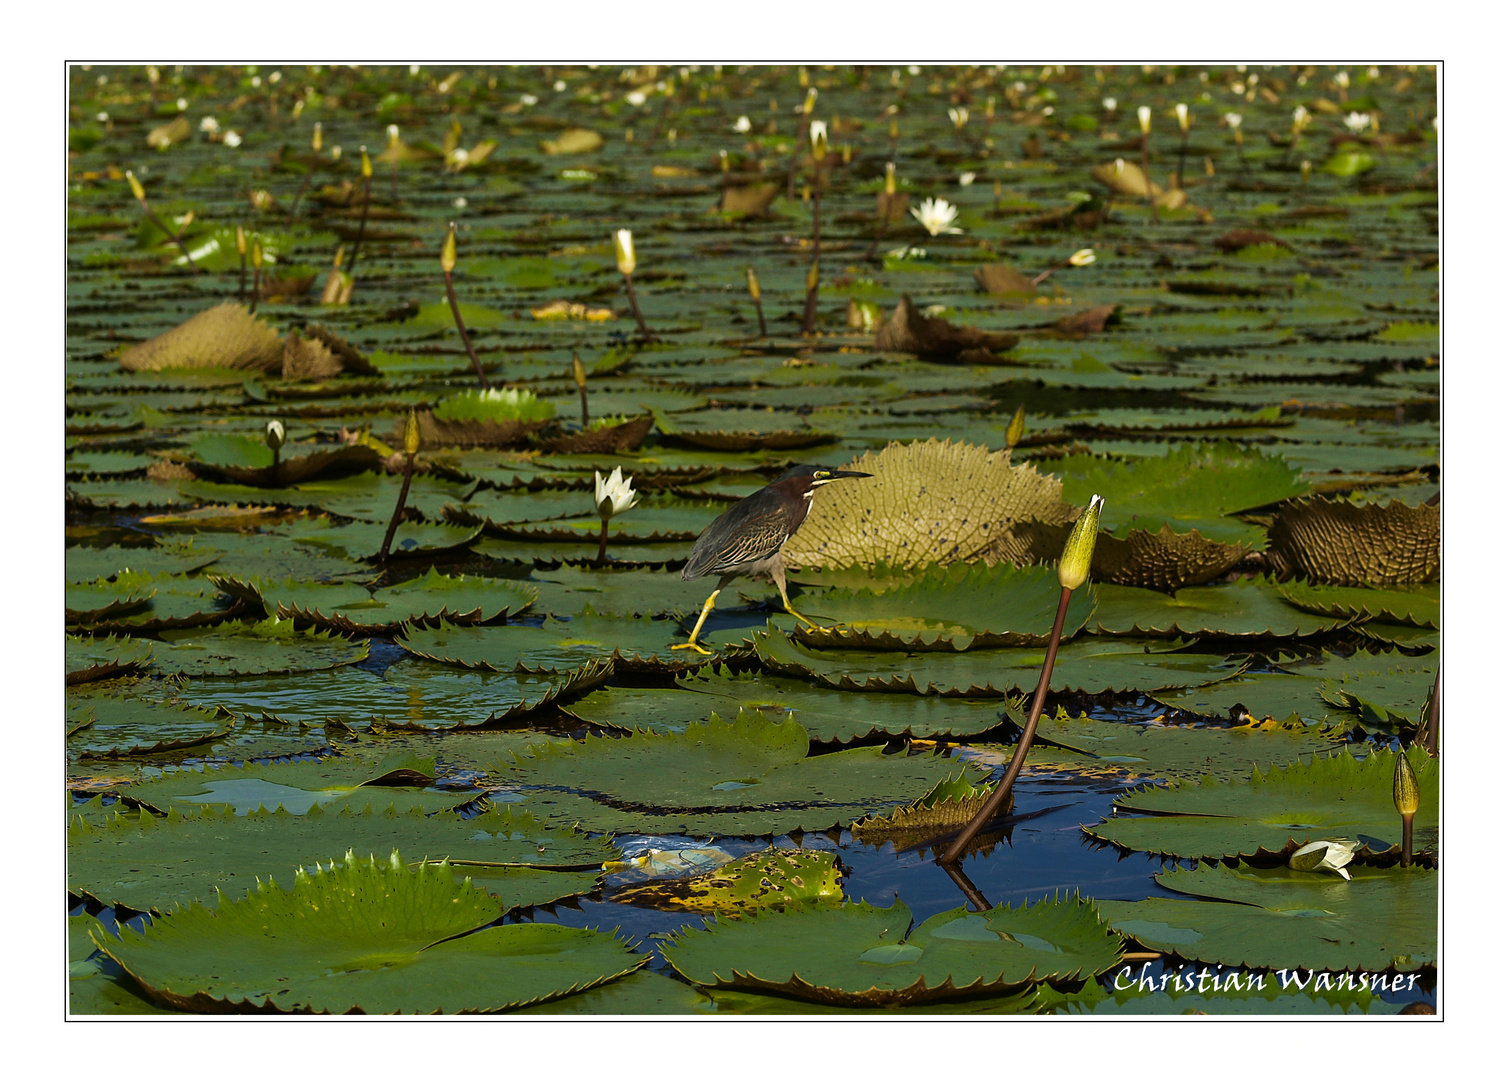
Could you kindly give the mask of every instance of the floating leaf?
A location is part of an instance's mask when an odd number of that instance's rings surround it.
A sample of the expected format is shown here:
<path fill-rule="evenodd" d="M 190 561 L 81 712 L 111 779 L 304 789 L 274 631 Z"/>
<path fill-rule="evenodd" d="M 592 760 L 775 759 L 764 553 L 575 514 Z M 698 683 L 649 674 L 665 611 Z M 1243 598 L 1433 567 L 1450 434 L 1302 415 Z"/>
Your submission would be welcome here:
<path fill-rule="evenodd" d="M 202 676 L 224 676 L 322 670 L 363 661 L 369 653 L 369 644 L 333 635 L 327 631 L 297 630 L 292 620 L 272 618 L 256 623 L 233 623 L 211 628 L 163 631 L 153 657 L 163 673 Z"/>
<path fill-rule="evenodd" d="M 1378 589 L 1315 585 L 1302 581 L 1295 581 L 1279 590 L 1283 598 L 1301 609 L 1351 619 L 1374 619 L 1382 622 L 1437 629 L 1441 626 L 1439 585 L 1417 586 L 1409 588 Z"/>
<path fill-rule="evenodd" d="M 65 657 L 66 683 L 73 685 L 137 672 L 153 664 L 153 643 L 140 639 L 107 637 L 103 638 L 73 637 L 66 636 Z"/>
<path fill-rule="evenodd" d="M 1095 545 L 1091 576 L 1094 581 L 1174 592 L 1188 585 L 1201 585 L 1218 578 L 1235 566 L 1251 549 L 1241 544 L 1226 544 L 1206 539 L 1195 529 L 1185 533 L 1175 533 L 1167 523 L 1157 533 L 1132 528 L 1125 539 L 1101 530 Z M 1022 564 L 1038 563 L 1051 564 L 1058 560 L 1071 530 L 1070 525 L 1023 521 L 1007 534 L 996 539 L 984 553 L 985 562 L 1005 561 Z"/>
<path fill-rule="evenodd" d="M 280 369 L 283 346 L 275 330 L 248 313 L 244 305 L 227 301 L 204 311 L 171 330 L 128 349 L 120 357 L 120 365 L 128 371 L 159 370 L 170 368 L 222 368 L 270 371 Z"/>
<path fill-rule="evenodd" d="M 647 963 L 611 935 L 550 924 L 488 925 L 501 915 L 501 904 L 482 889 L 456 881 L 445 864 L 420 864 L 413 873 L 394 854 L 390 861 L 347 859 L 310 875 L 300 871 L 291 893 L 268 880 L 238 901 L 221 903 L 214 911 L 195 904 L 147 927 L 143 934 L 128 929 L 120 940 L 95 941 L 157 1000 L 197 1011 L 417 1013 L 498 1011 L 557 997 L 621 977 Z"/>
<path fill-rule="evenodd" d="M 832 853 L 772 847 L 769 851 L 746 856 L 700 875 L 632 886 L 613 892 L 613 901 L 666 910 L 684 910 L 707 914 L 736 914 L 773 907 L 839 901 L 842 896 L 839 871 Z"/>
<path fill-rule="evenodd" d="M 1284 602 L 1283 595 L 1269 580 L 1242 578 L 1228 584 L 1180 589 L 1173 597 L 1151 590 L 1104 584 L 1098 587 L 1099 602 L 1090 623 L 1096 633 L 1177 636 L 1216 635 L 1246 639 L 1297 638 L 1331 632 L 1346 624 L 1348 617 L 1307 614 Z"/>
<path fill-rule="evenodd" d="M 1352 586 L 1421 584 L 1437 580 L 1441 571 L 1441 507 L 1423 504 L 1413 507 L 1395 499 L 1383 507 L 1377 504 L 1356 505 L 1344 500 L 1313 499 L 1296 501 L 1277 512 L 1269 528 L 1268 556 L 1282 578 L 1298 574 L 1314 583 Z"/>

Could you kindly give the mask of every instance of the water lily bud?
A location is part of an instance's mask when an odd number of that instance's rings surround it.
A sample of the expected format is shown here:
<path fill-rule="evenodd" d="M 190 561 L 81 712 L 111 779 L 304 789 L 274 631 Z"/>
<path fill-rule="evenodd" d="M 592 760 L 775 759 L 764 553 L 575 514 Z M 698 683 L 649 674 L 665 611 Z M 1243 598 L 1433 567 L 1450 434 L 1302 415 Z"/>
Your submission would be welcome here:
<path fill-rule="evenodd" d="M 361 174 L 363 178 L 370 179 L 373 174 L 373 170 L 371 160 L 366 147 L 362 145 L 361 150 Z"/>
<path fill-rule="evenodd" d="M 1312 164 L 1310 160 L 1304 159 L 1301 163 L 1300 172 L 1301 170 L 1301 179 L 1304 184 L 1309 182 L 1312 169 Z"/>
<path fill-rule="evenodd" d="M 632 487 L 630 479 L 624 477 L 619 465 L 605 481 L 599 472 L 595 472 L 595 499 L 598 513 L 604 522 L 630 509 L 637 504 L 638 499 Z"/>
<path fill-rule="evenodd" d="M 807 278 L 806 287 L 808 292 L 814 290 L 817 286 L 819 279 L 819 263 L 813 260 L 807 274 Z"/>
<path fill-rule="evenodd" d="M 1292 116 L 1292 126 L 1293 134 L 1299 134 L 1307 124 L 1311 116 L 1304 107 L 1299 105 L 1294 110 Z"/>
<path fill-rule="evenodd" d="M 404 433 L 404 452 L 411 457 L 417 453 L 420 445 L 420 434 L 416 411 L 410 410 L 406 423 Z"/>
<path fill-rule="evenodd" d="M 1147 106 L 1140 106 L 1137 110 L 1138 121 L 1142 135 L 1148 135 L 1151 127 L 1151 109 Z"/>
<path fill-rule="evenodd" d="M 400 135 L 400 130 L 398 125 L 394 124 L 388 124 L 387 129 L 388 143 L 389 147 L 396 147 L 399 141 Z"/>
<path fill-rule="evenodd" d="M 1403 816 L 1411 816 L 1417 812 L 1419 805 L 1419 788 L 1416 776 L 1404 752 L 1398 754 L 1393 780 L 1393 797 L 1396 808 Z"/>
<path fill-rule="evenodd" d="M 889 129 L 889 137 L 891 142 L 897 140 L 899 136 L 899 127 L 897 119 L 891 118 Z"/>
<path fill-rule="evenodd" d="M 1339 840 L 1320 840 L 1308 844 L 1300 848 L 1289 858 L 1288 865 L 1291 869 L 1302 871 L 1332 870 L 1347 880 L 1351 877 L 1345 866 L 1352 861 L 1358 843 Z"/>
<path fill-rule="evenodd" d="M 139 180 L 135 177 L 133 172 L 128 170 L 125 175 L 134 196 L 139 201 L 145 201 L 145 192 L 143 187 Z"/>
<path fill-rule="evenodd" d="M 572 353 L 572 372 L 574 380 L 579 389 L 585 390 L 587 382 L 587 373 L 583 362 L 580 358 L 578 353 Z"/>
<path fill-rule="evenodd" d="M 809 133 L 813 157 L 817 163 L 823 161 L 827 151 L 827 126 L 825 122 L 817 121 L 811 121 Z"/>
<path fill-rule="evenodd" d="M 260 241 L 253 239 L 251 243 L 251 261 L 254 268 L 261 269 L 263 264 L 263 252 Z"/>
<path fill-rule="evenodd" d="M 886 195 L 894 195 L 897 191 L 897 185 L 895 171 L 895 165 L 892 161 L 886 163 L 885 170 L 884 191 Z"/>
<path fill-rule="evenodd" d="M 190 210 L 180 218 L 176 219 L 176 223 L 185 231 L 194 221 L 196 215 L 194 211 Z"/>
<path fill-rule="evenodd" d="M 755 269 L 750 265 L 747 270 L 748 289 L 751 297 L 755 302 L 761 299 L 761 292 L 758 278 Z"/>
<path fill-rule="evenodd" d="M 992 121 L 995 117 L 995 96 L 989 96 L 986 101 L 985 116 L 987 120 Z"/>
<path fill-rule="evenodd" d="M 1096 255 L 1092 248 L 1076 250 L 1069 258 L 1068 261 L 1071 266 L 1078 267 L 1088 266 L 1096 261 Z"/>
<path fill-rule="evenodd" d="M 449 226 L 442 248 L 440 261 L 443 272 L 447 275 L 451 274 L 457 265 L 456 246 L 456 236 L 455 227 L 452 221 Z"/>
<path fill-rule="evenodd" d="M 803 112 L 808 116 L 812 114 L 817 96 L 817 91 L 815 87 L 808 87 L 807 94 L 803 107 Z"/>
<path fill-rule="evenodd" d="M 248 252 L 246 235 L 242 225 L 236 224 L 236 247 L 239 254 L 244 257 Z"/>
<path fill-rule="evenodd" d="M 1190 125 L 1190 117 L 1188 107 L 1185 103 L 1178 103 L 1175 107 L 1179 128 L 1184 135 L 1188 133 Z"/>
<path fill-rule="evenodd" d="M 273 419 L 267 423 L 264 436 L 266 445 L 276 453 L 285 443 L 285 429 L 281 421 Z"/>
<path fill-rule="evenodd" d="M 627 229 L 619 229 L 614 234 L 614 244 L 617 264 L 620 272 L 624 275 L 630 275 L 634 272 L 636 265 L 633 238 L 631 231 Z"/>
<path fill-rule="evenodd" d="M 725 150 L 720 150 L 719 155 L 720 168 L 723 174 L 730 172 L 730 158 Z"/>
<path fill-rule="evenodd" d="M 1023 436 L 1025 429 L 1025 408 L 1022 403 L 1017 409 L 1007 428 L 1005 440 L 1007 447 L 1012 448 L 1017 445 Z"/>
<path fill-rule="evenodd" d="M 966 126 L 969 118 L 969 111 L 964 107 L 948 108 L 948 115 L 952 120 L 955 129 L 959 132 Z"/>
<path fill-rule="evenodd" d="M 803 89 L 809 88 L 810 84 L 809 75 L 806 67 L 800 66 L 798 70 L 798 78 L 799 86 Z"/>
<path fill-rule="evenodd" d="M 1058 579 L 1064 588 L 1074 590 L 1082 586 L 1089 577 L 1099 526 L 1101 511 L 1104 501 L 1101 496 L 1094 494 L 1088 507 L 1077 520 L 1069 537 L 1058 565 Z"/>
<path fill-rule="evenodd" d="M 317 154 L 322 150 L 322 122 L 316 122 L 314 126 L 311 143 L 313 151 Z"/>

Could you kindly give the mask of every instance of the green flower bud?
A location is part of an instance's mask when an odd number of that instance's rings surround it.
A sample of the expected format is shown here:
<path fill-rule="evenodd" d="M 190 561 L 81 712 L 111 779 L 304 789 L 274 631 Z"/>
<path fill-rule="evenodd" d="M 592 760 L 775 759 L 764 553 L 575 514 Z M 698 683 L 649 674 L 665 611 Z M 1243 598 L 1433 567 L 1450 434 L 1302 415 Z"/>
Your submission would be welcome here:
<path fill-rule="evenodd" d="M 1088 507 L 1078 519 L 1067 541 L 1058 566 L 1059 581 L 1064 588 L 1071 590 L 1081 587 L 1089 577 L 1104 499 L 1095 493 Z"/>
<path fill-rule="evenodd" d="M 456 234 L 454 224 L 450 223 L 447 234 L 442 246 L 441 257 L 441 268 L 446 275 L 451 274 L 455 268 L 457 260 L 456 251 Z"/>
<path fill-rule="evenodd" d="M 411 457 L 417 453 L 420 445 L 420 435 L 416 412 L 411 409 L 405 426 L 404 437 L 404 451 Z"/>
<path fill-rule="evenodd" d="M 1419 805 L 1419 786 L 1416 777 L 1404 751 L 1398 754 L 1393 780 L 1393 797 L 1396 808 L 1403 816 L 1411 816 L 1417 812 Z"/>
<path fill-rule="evenodd" d="M 1006 446 L 1012 448 L 1018 444 L 1025 431 L 1025 409 L 1022 403 L 1013 416 L 1006 430 Z"/>

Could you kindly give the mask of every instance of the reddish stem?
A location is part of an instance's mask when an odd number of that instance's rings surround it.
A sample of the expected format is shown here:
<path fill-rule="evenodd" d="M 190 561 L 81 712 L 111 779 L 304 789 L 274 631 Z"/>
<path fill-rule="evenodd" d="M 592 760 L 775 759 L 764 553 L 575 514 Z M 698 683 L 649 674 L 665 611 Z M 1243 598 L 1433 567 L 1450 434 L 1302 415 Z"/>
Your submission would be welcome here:
<path fill-rule="evenodd" d="M 470 340 L 462 319 L 452 281 L 452 276 L 450 270 L 444 270 L 444 276 L 448 299 L 456 326 L 477 375 L 483 391 L 490 389 L 489 382 Z"/>

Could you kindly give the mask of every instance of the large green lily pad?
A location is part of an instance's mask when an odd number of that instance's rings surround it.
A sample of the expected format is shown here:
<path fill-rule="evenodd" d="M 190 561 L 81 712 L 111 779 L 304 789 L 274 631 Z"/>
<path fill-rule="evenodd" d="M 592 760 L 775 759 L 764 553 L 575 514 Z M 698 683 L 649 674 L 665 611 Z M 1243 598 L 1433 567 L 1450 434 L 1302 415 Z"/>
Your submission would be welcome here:
<path fill-rule="evenodd" d="M 213 628 L 164 631 L 154 651 L 155 666 L 164 673 L 194 676 L 234 676 L 319 671 L 365 661 L 370 648 L 366 641 L 354 641 L 325 631 L 297 630 L 293 620 L 273 617 L 260 622 L 227 624 Z"/>
<path fill-rule="evenodd" d="M 143 812 L 110 816 L 103 824 L 90 824 L 87 814 L 73 813 L 68 834 L 69 890 L 109 904 L 122 904 L 140 911 L 166 912 L 192 901 L 214 907 L 221 891 L 231 896 L 269 876 L 291 883 L 295 869 L 316 863 L 316 852 L 335 844 L 370 856 L 400 848 L 430 861 L 448 860 L 502 899 L 507 909 L 545 903 L 594 889 L 601 876 L 601 864 L 614 855 L 611 844 L 568 830 L 544 828 L 525 812 L 498 809 L 469 819 L 454 813 L 427 814 L 417 805 L 401 811 L 378 800 L 359 809 L 323 810 L 317 803 L 303 814 L 263 809 L 237 815 L 231 807 L 207 806 L 182 815 L 172 808 L 164 819 Z"/>
<path fill-rule="evenodd" d="M 1249 781 L 1227 781 L 1210 776 L 1155 788 L 1142 788 L 1116 799 L 1113 818 L 1085 829 L 1088 834 L 1127 848 L 1186 858 L 1285 857 L 1312 840 L 1341 837 L 1359 841 L 1361 856 L 1394 855 L 1400 850 L 1401 820 L 1391 797 L 1396 754 L 1382 749 L 1360 760 L 1345 752 L 1264 772 L 1253 768 Z M 1414 842 L 1418 850 L 1437 845 L 1439 809 L 1437 761 L 1420 749 L 1407 752 L 1418 779 L 1422 802 L 1414 820 Z"/>
<path fill-rule="evenodd" d="M 291 892 L 268 880 L 238 901 L 223 903 L 213 910 L 195 904 L 149 926 L 143 933 L 127 930 L 121 939 L 94 940 L 157 1000 L 196 1011 L 379 1013 L 491 1012 L 546 1000 L 619 978 L 647 962 L 611 935 L 550 924 L 487 926 L 502 914 L 500 901 L 468 882 L 457 882 L 446 864 L 422 864 L 411 871 L 394 853 L 390 860 L 348 858 L 311 875 L 299 870 Z"/>
<path fill-rule="evenodd" d="M 1151 590 L 1112 585 L 1098 585 L 1099 603 L 1091 622 L 1098 633 L 1177 636 L 1212 635 L 1250 639 L 1294 638 L 1328 633 L 1346 624 L 1354 616 L 1313 614 L 1292 607 L 1269 579 L 1240 579 L 1232 583 L 1183 588 L 1171 596 Z"/>
<path fill-rule="evenodd" d="M 1119 946 L 1089 903 L 1076 899 L 1057 899 L 1017 908 L 999 907 L 977 915 L 961 908 L 936 914 L 909 933 L 911 910 L 899 900 L 886 910 L 861 903 L 838 907 L 796 907 L 779 914 L 763 913 L 679 933 L 663 951 L 667 960 L 680 973 L 700 985 L 770 990 L 831 1004 L 887 1005 L 952 998 L 1021 986 L 1030 981 L 1076 980 L 1107 970 L 1119 957 Z"/>
<path fill-rule="evenodd" d="M 1281 868 L 1267 869 L 1221 866 L 1163 871 L 1155 876 L 1158 885 L 1205 900 L 1154 898 L 1138 902 L 1100 901 L 1098 907 L 1108 925 L 1150 947 L 1204 963 L 1305 972 L 1414 970 L 1437 961 L 1438 874 L 1418 867 L 1382 869 L 1354 866 L 1351 880 Z"/>
<path fill-rule="evenodd" d="M 1294 581 L 1280 589 L 1282 597 L 1302 610 L 1355 619 L 1373 619 L 1380 622 L 1411 626 L 1440 628 L 1440 586 L 1436 584 L 1384 589 L 1311 584 L 1305 581 Z"/>
<path fill-rule="evenodd" d="M 217 709 L 204 709 L 178 704 L 154 694 L 155 688 L 124 686 L 113 680 L 69 688 L 66 697 L 70 752 L 109 757 L 155 753 L 208 743 L 225 736 L 234 726 L 229 715 Z"/>
<path fill-rule="evenodd" d="M 537 597 L 537 590 L 526 583 L 502 579 L 444 575 L 431 568 L 425 575 L 372 591 L 358 584 L 322 584 L 291 578 L 280 581 L 222 581 L 227 590 L 259 600 L 267 611 L 284 617 L 305 620 L 336 630 L 360 633 L 392 633 L 407 624 L 432 625 L 443 619 L 457 623 L 491 622 L 505 619 L 529 608 Z"/>
<path fill-rule="evenodd" d="M 614 891 L 613 901 L 655 908 L 730 915 L 767 908 L 841 901 L 841 873 L 833 853 L 772 847 L 767 851 L 745 856 L 703 874 L 635 885 Z"/>

